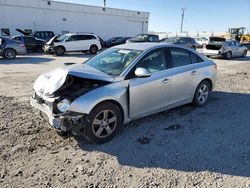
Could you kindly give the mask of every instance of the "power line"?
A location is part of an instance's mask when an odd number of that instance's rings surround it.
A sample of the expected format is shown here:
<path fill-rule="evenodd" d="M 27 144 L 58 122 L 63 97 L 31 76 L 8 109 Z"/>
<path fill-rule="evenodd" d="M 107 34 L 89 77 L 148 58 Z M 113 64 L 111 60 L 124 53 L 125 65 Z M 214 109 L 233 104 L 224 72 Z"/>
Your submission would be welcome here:
<path fill-rule="evenodd" d="M 180 9 L 182 10 L 182 14 L 181 25 L 180 33 L 184 32 L 183 31 L 183 25 L 185 13 L 185 8 Z"/>

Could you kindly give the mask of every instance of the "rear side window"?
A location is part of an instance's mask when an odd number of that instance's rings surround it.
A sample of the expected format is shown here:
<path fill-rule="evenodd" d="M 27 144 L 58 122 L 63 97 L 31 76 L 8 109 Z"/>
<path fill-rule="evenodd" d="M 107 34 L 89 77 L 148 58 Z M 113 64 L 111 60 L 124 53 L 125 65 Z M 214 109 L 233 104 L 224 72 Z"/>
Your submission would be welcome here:
<path fill-rule="evenodd" d="M 96 39 L 93 35 L 79 35 L 80 40 L 89 40 Z"/>
<path fill-rule="evenodd" d="M 173 68 L 186 65 L 192 64 L 192 61 L 190 56 L 190 52 L 187 50 L 179 48 L 170 48 L 171 56 L 172 56 L 171 61 L 172 59 L 171 64 L 171 66 L 169 67 Z"/>
<path fill-rule="evenodd" d="M 197 55 L 191 52 L 190 52 L 192 63 L 199 63 L 203 62 L 203 59 L 201 58 Z"/>

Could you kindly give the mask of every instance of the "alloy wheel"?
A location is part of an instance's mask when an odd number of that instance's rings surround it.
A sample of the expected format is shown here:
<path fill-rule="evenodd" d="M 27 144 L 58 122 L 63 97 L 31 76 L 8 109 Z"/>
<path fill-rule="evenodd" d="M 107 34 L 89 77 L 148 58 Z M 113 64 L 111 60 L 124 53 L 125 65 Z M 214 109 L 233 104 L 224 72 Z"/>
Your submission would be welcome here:
<path fill-rule="evenodd" d="M 202 104 L 206 102 L 208 98 L 209 94 L 209 90 L 208 86 L 204 84 L 204 85 L 201 86 L 198 91 L 198 100 L 200 104 Z"/>
<path fill-rule="evenodd" d="M 109 136 L 113 133 L 116 128 L 117 124 L 117 118 L 115 113 L 111 110 L 103 110 L 95 117 L 92 126 L 92 130 L 95 136 L 99 138 L 105 138 Z"/>

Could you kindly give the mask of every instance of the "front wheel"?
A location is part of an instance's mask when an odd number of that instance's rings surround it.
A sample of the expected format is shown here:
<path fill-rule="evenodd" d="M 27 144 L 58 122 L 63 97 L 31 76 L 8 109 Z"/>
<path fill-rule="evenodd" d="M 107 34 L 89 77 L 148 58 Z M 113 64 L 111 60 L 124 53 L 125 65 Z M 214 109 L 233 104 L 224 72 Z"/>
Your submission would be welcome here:
<path fill-rule="evenodd" d="M 65 53 L 65 49 L 62 47 L 57 47 L 55 50 L 55 54 L 58 56 L 63 56 Z"/>
<path fill-rule="evenodd" d="M 85 135 L 89 141 L 98 144 L 103 143 L 109 140 L 115 136 L 123 123 L 122 119 L 122 115 L 121 111 L 118 106 L 110 102 L 104 102 L 106 103 L 102 103 L 96 107 L 92 110 L 87 118 L 87 123 L 86 128 Z"/>
<path fill-rule="evenodd" d="M 198 106 L 196 107 L 204 106 L 208 101 L 211 91 L 211 84 L 206 80 L 205 80 L 201 82 L 198 86 L 195 93 L 193 101 L 193 105 Z"/>
<path fill-rule="evenodd" d="M 5 49 L 3 53 L 3 58 L 8 59 L 15 59 L 16 57 L 16 53 L 14 49 L 12 49 L 8 48 L 10 49 Z"/>
<path fill-rule="evenodd" d="M 228 60 L 232 58 L 232 52 L 228 51 L 228 52 L 224 54 L 224 57 Z"/>
<path fill-rule="evenodd" d="M 242 55 L 242 57 L 246 57 L 247 53 L 247 50 L 245 50 Z"/>

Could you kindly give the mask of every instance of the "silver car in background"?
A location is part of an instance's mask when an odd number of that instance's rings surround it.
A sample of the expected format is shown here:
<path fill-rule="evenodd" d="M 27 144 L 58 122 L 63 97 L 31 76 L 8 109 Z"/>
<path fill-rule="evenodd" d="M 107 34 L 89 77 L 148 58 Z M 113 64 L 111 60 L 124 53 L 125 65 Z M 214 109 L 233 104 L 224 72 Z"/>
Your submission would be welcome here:
<path fill-rule="evenodd" d="M 1 56 L 6 59 L 12 59 L 16 58 L 16 55 L 22 55 L 26 54 L 26 49 L 23 43 L 17 42 L 10 39 L 4 37 L 0 37 L 0 56 Z"/>
<path fill-rule="evenodd" d="M 226 42 L 226 39 L 221 37 L 210 37 L 210 42 L 205 46 L 203 50 L 203 54 L 207 56 L 216 56 L 223 57 L 227 59 L 231 59 L 233 57 L 246 57 L 248 48 L 237 41 L 233 40 L 227 40 Z"/>
<path fill-rule="evenodd" d="M 202 106 L 207 103 L 210 93 L 215 85 L 217 68 L 214 62 L 206 58 L 193 50 L 175 45 L 171 45 L 160 43 L 132 43 L 113 47 L 93 57 L 83 64 L 73 65 L 57 69 L 39 76 L 34 85 L 34 93 L 31 99 L 31 105 L 39 110 L 49 121 L 54 128 L 63 132 L 70 132 L 83 135 L 88 138 L 91 142 L 98 143 L 102 143 L 112 138 L 118 131 L 122 125 L 136 119 L 140 118 L 188 103 L 192 103 L 197 106 Z"/>

